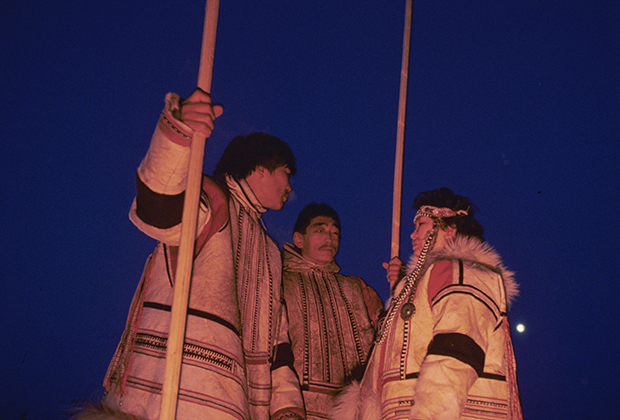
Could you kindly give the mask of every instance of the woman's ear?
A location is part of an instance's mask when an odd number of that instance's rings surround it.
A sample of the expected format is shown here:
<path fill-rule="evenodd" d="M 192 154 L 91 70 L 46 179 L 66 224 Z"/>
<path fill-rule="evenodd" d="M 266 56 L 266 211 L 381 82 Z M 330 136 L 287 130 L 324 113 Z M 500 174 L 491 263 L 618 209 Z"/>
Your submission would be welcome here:
<path fill-rule="evenodd" d="M 446 238 L 449 239 L 454 240 L 457 231 L 455 226 L 450 226 L 445 229 L 446 234 Z"/>

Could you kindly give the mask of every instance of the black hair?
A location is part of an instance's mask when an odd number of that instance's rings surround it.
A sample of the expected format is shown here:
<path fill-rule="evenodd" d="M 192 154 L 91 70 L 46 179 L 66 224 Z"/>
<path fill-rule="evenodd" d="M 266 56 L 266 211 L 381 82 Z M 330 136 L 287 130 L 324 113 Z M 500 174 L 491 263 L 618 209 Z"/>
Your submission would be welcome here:
<path fill-rule="evenodd" d="M 288 144 L 278 138 L 265 133 L 259 132 L 233 138 L 226 148 L 216 167 L 213 176 L 221 186 L 226 187 L 225 177 L 228 175 L 238 181 L 244 179 L 248 176 L 259 166 L 264 167 L 271 172 L 275 171 L 279 167 L 286 166 L 290 171 L 292 176 L 296 174 L 296 160 Z"/>
<path fill-rule="evenodd" d="M 457 234 L 464 236 L 477 238 L 482 241 L 484 241 L 483 235 L 484 229 L 482 225 L 474 219 L 474 212 L 476 211 L 470 199 L 466 197 L 457 195 L 448 188 L 445 187 L 434 190 L 420 193 L 414 200 L 413 208 L 417 210 L 426 205 L 442 208 L 441 207 L 449 208 L 455 211 L 462 210 L 468 211 L 466 215 L 459 215 L 451 217 L 444 217 L 441 221 L 447 226 L 455 227 Z"/>
<path fill-rule="evenodd" d="M 315 217 L 322 216 L 329 217 L 333 219 L 337 228 L 341 231 L 341 226 L 339 217 L 336 211 L 328 205 L 324 203 L 318 204 L 313 202 L 307 205 L 299 214 L 296 222 L 294 226 L 294 232 L 297 232 L 301 234 L 305 234 L 307 228 Z"/>

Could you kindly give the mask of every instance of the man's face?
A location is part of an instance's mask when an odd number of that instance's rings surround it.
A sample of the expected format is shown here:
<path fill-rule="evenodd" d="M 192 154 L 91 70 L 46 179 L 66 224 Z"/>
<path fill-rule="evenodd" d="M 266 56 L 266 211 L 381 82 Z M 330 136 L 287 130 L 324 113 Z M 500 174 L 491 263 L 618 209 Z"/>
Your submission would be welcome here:
<path fill-rule="evenodd" d="M 319 265 L 325 265 L 334 260 L 339 248 L 340 232 L 336 226 L 333 218 L 325 216 L 317 216 L 312 219 L 304 234 L 295 231 L 293 239 L 295 244 L 300 249 L 304 258 Z"/>
<path fill-rule="evenodd" d="M 259 166 L 251 176 L 252 181 L 248 180 L 256 196 L 263 207 L 275 210 L 280 210 L 284 205 L 292 189 L 290 182 L 290 169 L 286 166 L 281 166 L 277 168 L 272 172 L 265 168 Z"/>
<path fill-rule="evenodd" d="M 429 234 L 433 227 L 433 221 L 430 217 L 424 216 L 420 216 L 415 223 L 415 228 L 411 235 L 413 251 L 415 256 L 419 257 L 421 251 Z M 456 231 L 452 226 L 445 229 L 447 230 L 438 229 L 437 236 L 433 249 L 438 250 L 442 248 L 446 240 L 454 238 Z"/>

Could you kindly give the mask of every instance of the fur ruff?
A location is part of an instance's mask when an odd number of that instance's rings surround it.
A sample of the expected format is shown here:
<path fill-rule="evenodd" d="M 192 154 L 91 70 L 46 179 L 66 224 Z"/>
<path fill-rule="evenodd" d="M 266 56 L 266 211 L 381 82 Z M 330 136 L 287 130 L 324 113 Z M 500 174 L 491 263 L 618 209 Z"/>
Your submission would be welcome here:
<path fill-rule="evenodd" d="M 72 420 L 144 420 L 143 418 L 127 414 L 112 408 L 100 402 L 89 402 L 80 407 L 72 408 L 69 412 L 69 419 Z"/>
<path fill-rule="evenodd" d="M 337 398 L 334 406 L 330 414 L 330 420 L 375 420 L 381 418 L 381 407 L 379 397 L 375 392 L 362 398 L 360 382 L 354 381 L 349 384 Z"/>
<path fill-rule="evenodd" d="M 348 385 L 336 399 L 334 406 L 330 414 L 330 420 L 354 420 L 358 418 L 358 411 L 361 404 L 361 400 L 360 391 L 361 389 L 359 381 L 354 381 L 349 385 Z"/>
<path fill-rule="evenodd" d="M 459 259 L 485 266 L 490 270 L 496 272 L 502 276 L 506 288 L 507 302 L 509 307 L 519 294 L 518 285 L 514 277 L 515 273 L 507 269 L 498 253 L 491 245 L 486 242 L 482 242 L 476 239 L 457 235 L 454 239 L 447 241 L 443 247 L 438 251 L 433 250 L 427 257 L 424 265 L 427 268 L 435 262 L 439 260 L 454 259 Z M 407 269 L 409 274 L 413 270 L 417 261 L 417 257 L 413 256 L 409 260 Z"/>

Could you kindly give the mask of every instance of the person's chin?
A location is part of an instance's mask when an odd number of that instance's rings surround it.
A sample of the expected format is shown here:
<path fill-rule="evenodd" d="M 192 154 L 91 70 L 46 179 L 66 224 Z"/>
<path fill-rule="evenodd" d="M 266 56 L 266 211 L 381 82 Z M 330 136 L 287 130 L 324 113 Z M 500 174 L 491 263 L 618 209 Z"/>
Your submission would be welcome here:
<path fill-rule="evenodd" d="M 325 256 L 324 260 L 329 261 L 333 260 L 334 259 L 336 254 L 333 250 L 329 249 L 325 249 L 324 251 L 323 249 L 323 255 Z"/>
<path fill-rule="evenodd" d="M 327 258 L 322 258 L 320 261 L 320 265 L 325 266 L 329 264 L 333 261 L 333 258 L 329 258 L 325 257 Z"/>
<path fill-rule="evenodd" d="M 276 211 L 281 210 L 284 206 L 284 202 L 280 202 L 280 203 L 274 205 L 270 207 L 269 208 Z"/>

